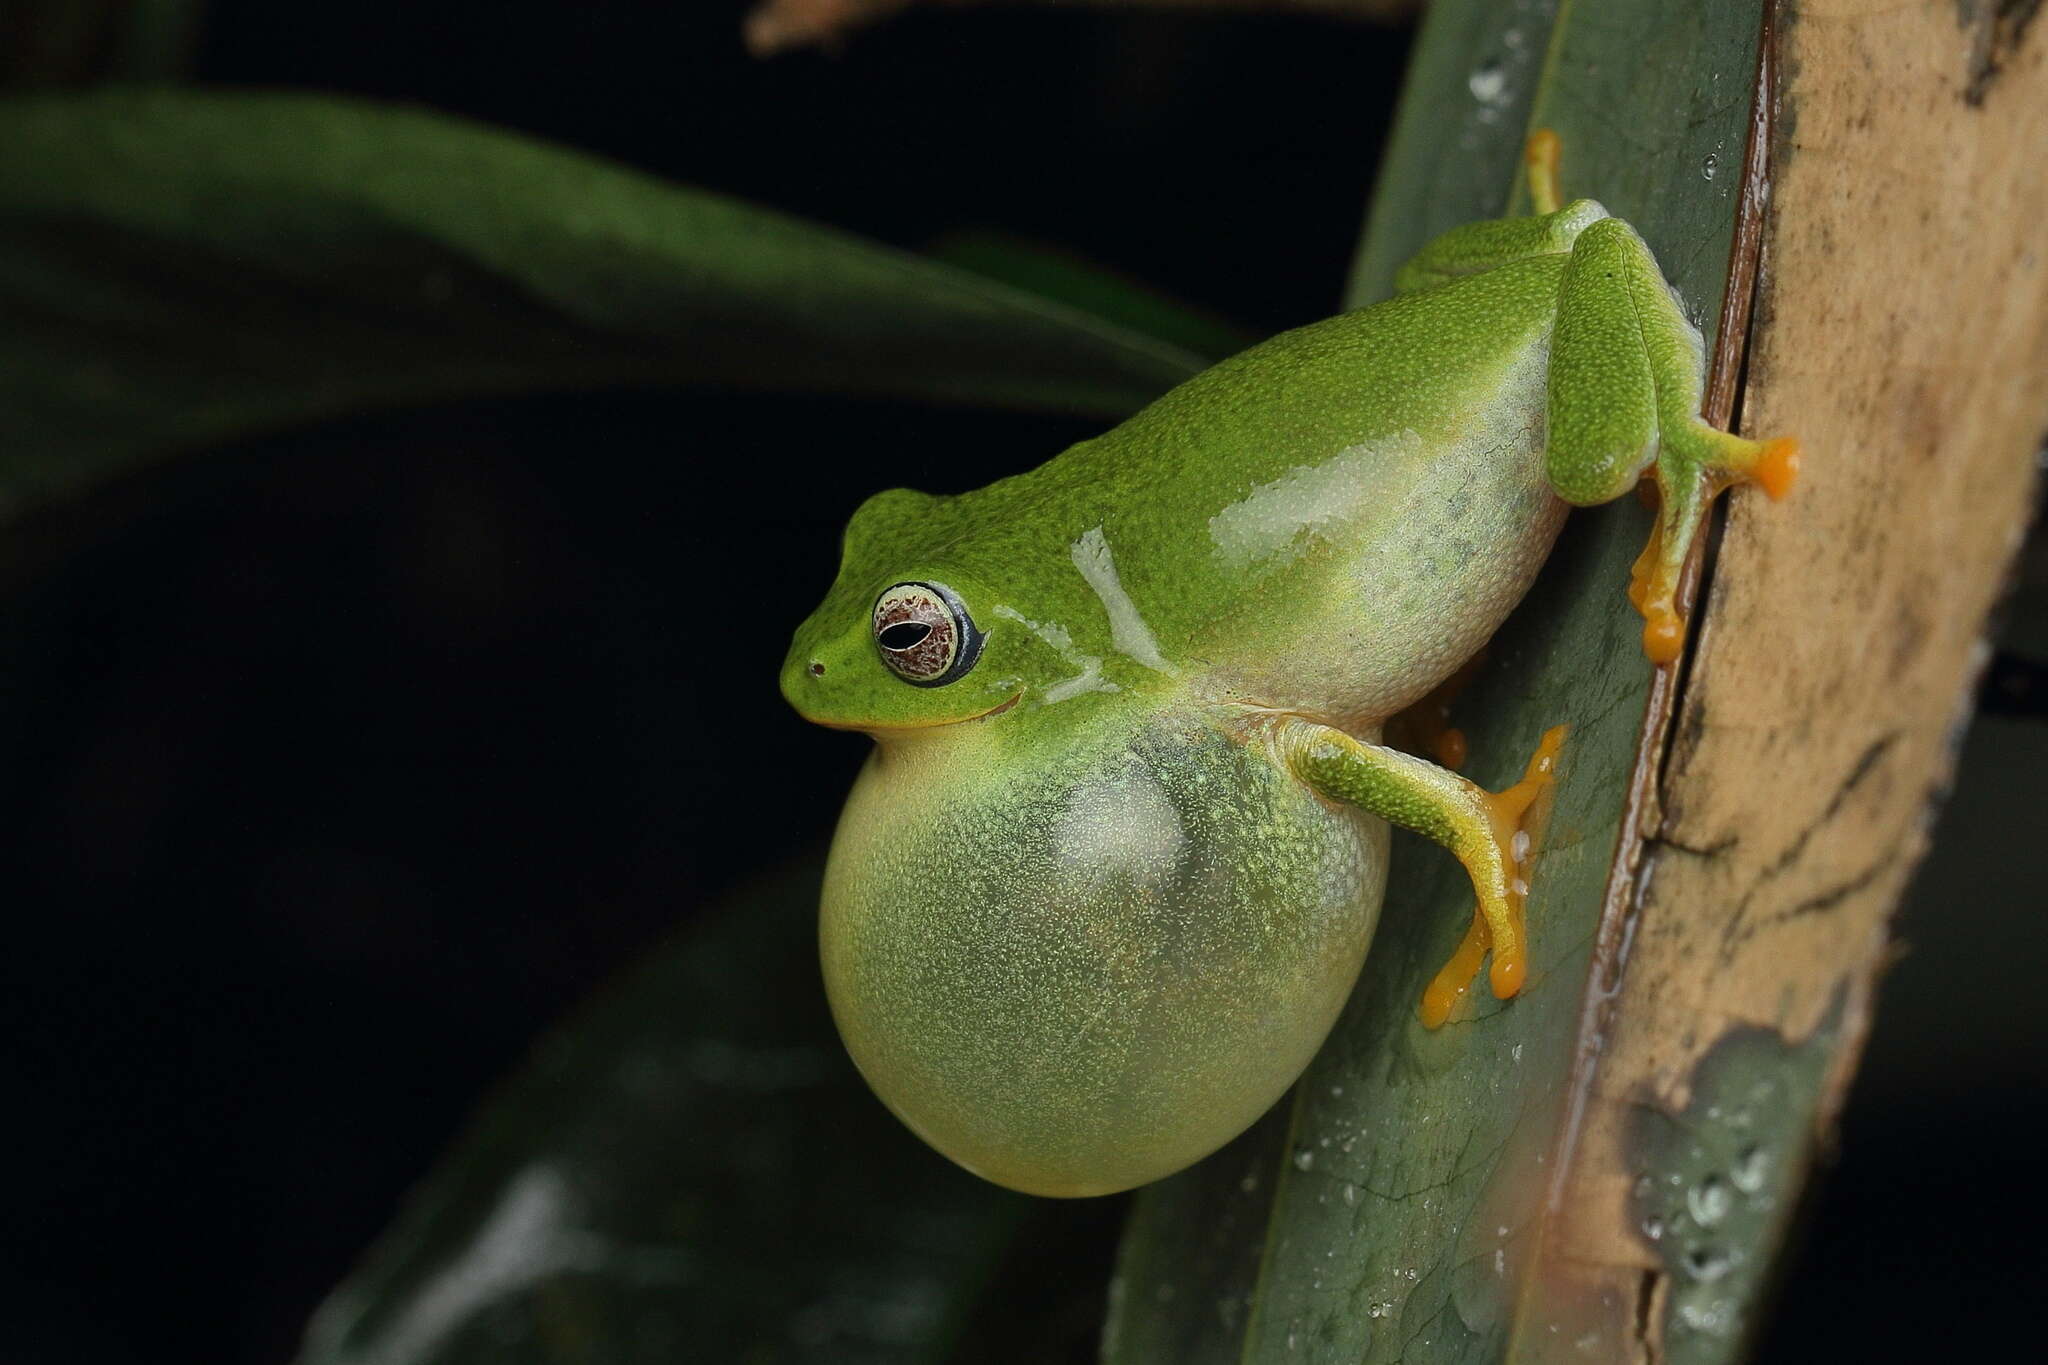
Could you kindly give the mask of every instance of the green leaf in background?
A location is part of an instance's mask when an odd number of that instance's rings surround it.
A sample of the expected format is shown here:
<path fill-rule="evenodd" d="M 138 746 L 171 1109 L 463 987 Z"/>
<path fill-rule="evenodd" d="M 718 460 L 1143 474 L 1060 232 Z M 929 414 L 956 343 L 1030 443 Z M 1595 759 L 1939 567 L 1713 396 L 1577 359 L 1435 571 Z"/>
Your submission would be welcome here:
<path fill-rule="evenodd" d="M 1201 368 L 1205 357 L 975 275 L 709 193 L 663 183 L 597 159 L 422 111 L 297 95 L 116 91 L 0 102 L 0 508 L 72 489 L 150 455 L 355 412 L 455 397 L 644 383 L 885 396 L 1116 417 Z"/>
<path fill-rule="evenodd" d="M 924 245 L 926 255 L 1043 298 L 1064 302 L 1090 315 L 1114 322 L 1138 333 L 1175 344 L 1195 354 L 1223 357 L 1248 348 L 1261 338 L 1187 306 L 1151 288 L 1105 269 L 1077 254 L 1043 242 L 990 230 L 953 232 Z"/>
<path fill-rule="evenodd" d="M 541 1042 L 529 1064 L 495 1095 L 355 1273 L 317 1312 L 300 1358 L 302 1365 L 536 1365 L 540 1362 L 669 1363 L 682 1360 L 894 1365 L 949 1359 L 974 1301 L 990 1293 L 1007 1244 L 1038 1217 L 1036 1202 L 976 1180 L 924 1148 L 873 1098 L 837 1042 L 817 976 L 814 909 L 822 859 L 811 858 L 732 901 L 663 949 Z"/>
<path fill-rule="evenodd" d="M 1652 678 L 1622 589 L 1649 527 L 1645 510 L 1628 501 L 1574 517 L 1531 597 L 1495 641 L 1482 677 L 1456 704 L 1476 757 L 1470 775 L 1495 789 L 1513 780 L 1546 726 L 1569 723 L 1558 797 L 1532 885 L 1532 983 L 1509 1005 L 1484 997 L 1434 1034 L 1415 1020 L 1418 994 L 1464 930 L 1472 893 L 1457 863 L 1417 838 L 1398 836 L 1386 914 L 1352 1002 L 1284 1109 L 1288 1131 L 1254 1171 L 1235 1150 L 1141 1193 L 1124 1243 L 1104 1354 L 1111 1365 L 1353 1361 L 1461 1362 L 1620 1354 L 1622 1343 L 1558 1339 L 1541 1281 L 1543 1201 L 1557 1157 L 1587 992 L 1597 988 L 1594 944 Z M 1428 11 L 1353 286 L 1358 303 L 1386 295 L 1394 268 L 1436 231 L 1505 209 L 1527 129 L 1550 125 L 1562 134 L 1564 193 L 1595 197 L 1642 230 L 1699 325 L 1711 333 L 1726 276 L 1761 18 L 1756 4 L 1672 6 L 1653 0 L 1573 0 L 1556 8 L 1440 0 Z M 1189 1231 L 1230 1221 L 1243 1230 L 1239 1254 L 1192 1242 Z M 1245 1201 L 1270 1187 L 1262 1217 Z"/>

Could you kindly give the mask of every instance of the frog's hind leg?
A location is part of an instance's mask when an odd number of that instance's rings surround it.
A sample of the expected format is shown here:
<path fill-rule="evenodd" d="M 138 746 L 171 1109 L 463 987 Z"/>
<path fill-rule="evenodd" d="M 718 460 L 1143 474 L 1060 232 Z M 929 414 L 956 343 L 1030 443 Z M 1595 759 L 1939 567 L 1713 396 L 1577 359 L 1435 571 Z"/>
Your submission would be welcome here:
<path fill-rule="evenodd" d="M 1478 221 L 1450 229 L 1429 242 L 1402 266 L 1395 279 L 1396 292 L 1405 293 L 1446 283 L 1515 262 L 1570 253 L 1577 237 L 1593 224 L 1608 217 L 1605 209 L 1592 200 L 1581 199 L 1554 211 L 1538 215 Z"/>
<path fill-rule="evenodd" d="M 1754 482 L 1775 498 L 1784 495 L 1797 475 L 1798 447 L 1790 438 L 1758 443 L 1715 429 L 1699 418 L 1705 363 L 1700 335 L 1685 319 L 1642 239 L 1625 222 L 1606 217 L 1578 233 L 1562 278 L 1549 364 L 1546 472 L 1558 494 L 1574 504 L 1591 505 L 1615 499 L 1651 470 L 1660 496 L 1657 528 L 1636 567 L 1630 595 L 1645 619 L 1644 649 L 1655 664 L 1676 659 L 1685 634 L 1674 601 L 1684 563 L 1713 497 L 1734 483 Z"/>
<path fill-rule="evenodd" d="M 1425 760 L 1381 745 L 1364 742 L 1330 727 L 1296 719 L 1287 723 L 1278 739 L 1290 771 L 1326 798 L 1354 805 L 1441 843 L 1460 859 L 1471 879 L 1477 900 L 1473 921 L 1458 950 L 1434 978 L 1423 998 L 1419 1015 L 1427 1028 L 1439 1027 L 1476 979 L 1482 958 L 1491 951 L 1490 985 L 1499 999 L 1518 994 L 1528 974 L 1528 937 L 1523 915 L 1532 846 L 1526 818 L 1537 799 L 1552 787 L 1564 726 L 1546 733 L 1521 782 L 1497 794 Z"/>

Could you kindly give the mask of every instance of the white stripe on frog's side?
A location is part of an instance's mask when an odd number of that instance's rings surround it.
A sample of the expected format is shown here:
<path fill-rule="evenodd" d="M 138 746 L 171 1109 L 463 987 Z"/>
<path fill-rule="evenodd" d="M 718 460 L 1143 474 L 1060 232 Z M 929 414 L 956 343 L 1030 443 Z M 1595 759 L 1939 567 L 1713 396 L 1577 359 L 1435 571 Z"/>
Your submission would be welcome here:
<path fill-rule="evenodd" d="M 1076 567 L 1103 603 L 1108 617 L 1112 642 L 1116 649 L 1144 667 L 1171 676 L 1175 671 L 1161 655 L 1155 639 L 1132 600 L 1122 587 L 1102 527 L 1098 525 L 1080 536 L 1070 547 L 1070 555 Z"/>
<path fill-rule="evenodd" d="M 1117 685 L 1102 675 L 1103 657 L 1084 653 L 1074 646 L 1071 635 L 1065 628 L 1055 623 L 1038 623 L 1004 604 L 994 608 L 993 615 L 1015 622 L 1035 635 L 1080 672 L 1044 690 L 1041 701 L 1051 705 L 1085 693 L 1120 690 Z"/>

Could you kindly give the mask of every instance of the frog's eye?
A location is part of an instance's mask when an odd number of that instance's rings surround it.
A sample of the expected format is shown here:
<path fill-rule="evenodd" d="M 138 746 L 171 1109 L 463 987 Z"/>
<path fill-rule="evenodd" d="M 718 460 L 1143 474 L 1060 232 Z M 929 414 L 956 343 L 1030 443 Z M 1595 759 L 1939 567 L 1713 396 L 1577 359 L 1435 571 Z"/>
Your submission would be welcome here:
<path fill-rule="evenodd" d="M 950 589 L 938 584 L 914 581 L 897 584 L 885 590 L 876 601 L 872 616 L 873 635 L 882 661 L 895 675 L 916 686 L 935 687 L 955 681 L 973 667 L 984 643 L 964 604 Z"/>

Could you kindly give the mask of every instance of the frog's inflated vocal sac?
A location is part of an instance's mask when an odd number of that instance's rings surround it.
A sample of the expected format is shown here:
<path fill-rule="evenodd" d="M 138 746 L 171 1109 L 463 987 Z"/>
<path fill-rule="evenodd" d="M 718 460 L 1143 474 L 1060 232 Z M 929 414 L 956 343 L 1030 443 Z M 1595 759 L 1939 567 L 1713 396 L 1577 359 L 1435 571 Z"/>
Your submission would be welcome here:
<path fill-rule="evenodd" d="M 1323 1041 L 1358 974 L 1380 910 L 1389 821 L 1434 837 L 1464 862 L 1478 893 L 1472 932 L 1424 998 L 1424 1023 L 1439 1023 L 1490 949 L 1492 991 L 1511 996 L 1527 971 L 1514 824 L 1546 769 L 1498 798 L 1435 764 L 1380 745 L 1382 722 L 1431 690 L 1488 639 L 1531 582 L 1570 504 L 1612 500 L 1651 470 L 1661 495 L 1658 528 L 1633 586 L 1653 661 L 1676 656 L 1675 582 L 1710 498 L 1737 480 L 1783 491 L 1797 448 L 1737 439 L 1700 421 L 1703 351 L 1638 234 L 1589 200 L 1557 206 L 1554 142 L 1538 135 L 1530 156 L 1537 215 L 1469 225 L 1437 238 L 1404 271 L 1391 301 L 1279 336 L 1192 379 L 1105 435 L 1078 444 L 1039 469 L 954 498 L 886 491 L 854 515 L 833 589 L 796 635 L 781 686 L 804 717 L 878 741 L 843 813 L 824 886 L 820 941 L 829 999 L 852 1058 L 890 1109 L 945 1155 L 988 1179 L 1034 1194 L 1077 1196 L 1127 1189 L 1187 1166 L 1247 1127 L 1291 1084 Z"/>

